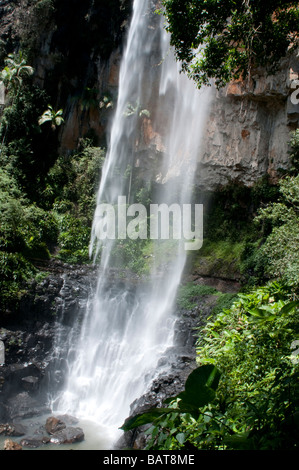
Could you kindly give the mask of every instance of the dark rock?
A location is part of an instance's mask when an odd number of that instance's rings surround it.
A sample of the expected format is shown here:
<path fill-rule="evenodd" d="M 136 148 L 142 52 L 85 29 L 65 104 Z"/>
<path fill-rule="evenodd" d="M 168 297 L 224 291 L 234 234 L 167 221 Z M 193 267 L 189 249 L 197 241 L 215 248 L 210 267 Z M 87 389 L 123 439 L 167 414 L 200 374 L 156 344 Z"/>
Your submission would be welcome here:
<path fill-rule="evenodd" d="M 41 447 L 41 446 L 50 442 L 50 440 L 46 435 L 45 437 L 39 438 L 29 437 L 22 439 L 20 443 L 23 447 L 32 448 L 36 448 Z"/>
<path fill-rule="evenodd" d="M 63 429 L 66 428 L 66 424 L 58 418 L 54 417 L 49 417 L 46 422 L 45 428 L 49 435 L 50 434 L 54 434 Z"/>
<path fill-rule="evenodd" d="M 76 417 L 66 414 L 62 415 L 57 416 L 57 418 L 63 422 L 68 426 L 72 426 L 78 424 L 79 420 Z"/>
<path fill-rule="evenodd" d="M 38 377 L 33 376 L 30 376 L 22 378 L 22 381 L 24 390 L 29 391 L 34 391 L 38 389 L 39 379 Z"/>
<path fill-rule="evenodd" d="M 0 366 L 0 390 L 1 394 L 0 413 L 0 422 L 8 422 L 12 420 L 33 416 L 44 412 L 49 412 L 41 403 L 46 402 L 48 389 L 57 390 L 63 386 L 67 364 L 65 360 L 69 333 L 75 319 L 84 314 L 86 301 L 91 288 L 96 283 L 95 268 L 90 266 L 73 267 L 58 261 L 50 261 L 45 269 L 51 273 L 48 277 L 39 283 L 35 281 L 31 282 L 26 293 L 22 298 L 18 310 L 1 322 L 3 326 L 0 330 L 0 340 L 4 343 L 6 352 L 5 359 L 5 365 Z M 53 346 L 58 329 L 61 340 L 60 348 L 54 350 Z M 69 425 L 76 425 L 73 420 Z"/>
<path fill-rule="evenodd" d="M 22 419 L 38 415 L 45 413 L 49 411 L 45 405 L 41 404 L 36 400 L 30 396 L 28 392 L 22 392 L 7 400 L 6 406 L 7 408 L 7 414 L 11 420 L 18 419 Z"/>
<path fill-rule="evenodd" d="M 50 439 L 50 442 L 54 444 L 70 444 L 83 441 L 85 437 L 82 429 L 78 427 L 68 427 L 52 435 Z"/>
<path fill-rule="evenodd" d="M 26 434 L 26 428 L 20 423 L 7 423 L 5 424 L 0 424 L 0 435 L 3 434 L 9 436 L 22 436 Z"/>

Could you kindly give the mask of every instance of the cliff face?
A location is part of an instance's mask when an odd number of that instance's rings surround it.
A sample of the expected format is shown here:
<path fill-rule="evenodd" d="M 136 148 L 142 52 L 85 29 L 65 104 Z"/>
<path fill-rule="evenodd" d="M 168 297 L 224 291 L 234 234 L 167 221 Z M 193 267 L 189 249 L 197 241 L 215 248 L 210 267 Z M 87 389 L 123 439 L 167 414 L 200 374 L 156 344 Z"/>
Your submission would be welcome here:
<path fill-rule="evenodd" d="M 298 79 L 299 65 L 298 57 L 291 57 L 283 61 L 279 70 L 274 76 L 264 76 L 261 70 L 252 77 L 249 83 L 239 81 L 231 83 L 226 88 L 214 93 L 214 98 L 209 114 L 203 147 L 199 160 L 199 167 L 197 177 L 198 184 L 207 188 L 223 185 L 233 180 L 239 181 L 249 186 L 264 175 L 268 175 L 273 182 L 277 178 L 280 169 L 289 168 L 288 145 L 291 131 L 298 127 L 299 105 L 293 104 L 291 98 L 293 81 Z"/>
<path fill-rule="evenodd" d="M 289 168 L 289 144 L 291 131 L 298 127 L 299 113 L 299 105 L 292 103 L 291 95 L 295 91 L 292 87 L 299 76 L 299 63 L 298 56 L 292 56 L 282 61 L 276 75 L 267 76 L 259 69 L 249 82 L 239 81 L 232 82 L 226 87 L 218 91 L 213 88 L 210 107 L 207 112 L 203 142 L 198 154 L 198 168 L 195 179 L 195 184 L 206 190 L 213 190 L 234 181 L 249 186 L 267 174 L 271 182 L 275 182 L 279 176 L 280 171 Z M 163 152 L 164 146 L 163 137 L 151 122 L 149 118 L 144 118 L 143 127 L 143 145 L 149 149 L 148 154 L 157 165 L 159 161 L 159 153 Z M 150 177 L 150 172 L 147 166 L 149 159 L 139 158 L 139 170 L 145 179 Z"/>

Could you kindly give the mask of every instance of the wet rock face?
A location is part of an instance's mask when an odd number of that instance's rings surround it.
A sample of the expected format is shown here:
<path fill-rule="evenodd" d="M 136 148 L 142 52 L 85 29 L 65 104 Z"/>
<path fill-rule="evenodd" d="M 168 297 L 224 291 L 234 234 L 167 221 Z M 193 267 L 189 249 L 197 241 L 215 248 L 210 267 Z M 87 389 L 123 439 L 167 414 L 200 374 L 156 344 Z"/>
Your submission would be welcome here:
<path fill-rule="evenodd" d="M 46 394 L 50 381 L 53 388 L 58 388 L 62 385 L 64 376 L 61 363 L 58 373 L 55 354 L 53 348 L 58 328 L 63 338 L 67 336 L 75 320 L 84 313 L 88 295 L 96 279 L 93 268 L 88 266 L 75 267 L 55 262 L 47 267 L 52 273 L 40 283 L 32 282 L 21 302 L 19 311 L 6 316 L 1 323 L 6 326 L 0 327 L 0 338 L 5 349 L 5 362 L 0 367 L 0 422 L 26 418 L 48 412 Z"/>
<path fill-rule="evenodd" d="M 45 428 L 48 434 L 55 434 L 55 433 L 60 431 L 63 429 L 65 429 L 66 425 L 61 419 L 54 417 L 49 417 L 46 422 Z"/>
<path fill-rule="evenodd" d="M 58 432 L 54 433 L 50 439 L 51 444 L 72 444 L 78 442 L 80 442 L 84 440 L 84 433 L 82 429 L 78 427 L 68 427 Z"/>
<path fill-rule="evenodd" d="M 34 69 L 34 82 L 51 96 L 51 101 L 55 102 L 58 109 L 63 107 L 65 124 L 61 130 L 60 139 L 61 149 L 66 152 L 76 149 L 80 138 L 84 137 L 92 131 L 100 143 L 105 142 L 105 130 L 109 116 L 105 109 L 100 109 L 99 104 L 105 94 L 117 95 L 119 59 L 128 19 L 132 8 L 132 0 L 111 0 L 107 3 L 100 0 L 75 0 L 71 2 L 67 0 L 35 2 L 28 0 L 1 0 L 0 5 L 0 37 L 5 43 L 4 56 L 20 49 L 20 43 L 28 48 L 30 64 Z"/>

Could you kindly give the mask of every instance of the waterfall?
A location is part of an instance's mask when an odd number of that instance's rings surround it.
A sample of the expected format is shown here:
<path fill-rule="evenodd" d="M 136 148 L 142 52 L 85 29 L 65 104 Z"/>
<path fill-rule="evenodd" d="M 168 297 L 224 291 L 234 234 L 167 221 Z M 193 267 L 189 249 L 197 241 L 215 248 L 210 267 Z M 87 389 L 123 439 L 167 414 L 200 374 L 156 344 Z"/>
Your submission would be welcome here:
<path fill-rule="evenodd" d="M 97 240 L 97 218 L 95 213 L 93 226 L 90 253 L 100 257 L 97 286 L 93 295 L 90 299 L 83 319 L 79 319 L 69 338 L 68 367 L 65 389 L 55 402 L 57 408 L 97 422 L 111 430 L 112 441 L 118 436 L 118 429 L 130 412 L 130 404 L 144 393 L 155 376 L 159 359 L 173 344 L 175 316 L 172 311 L 176 293 L 186 260 L 186 251 L 181 240 L 154 240 L 150 255 L 150 273 L 133 283 L 127 276 L 124 263 L 123 277 L 114 275 L 112 267 L 116 252 L 121 253 L 117 239 Z M 169 42 L 169 37 L 163 26 L 164 18 L 154 12 L 154 2 L 147 0 L 135 0 L 132 17 L 120 70 L 118 100 L 111 126 L 109 143 L 97 198 L 97 204 L 107 203 L 115 207 L 120 196 L 125 197 L 128 204 L 135 202 L 134 185 L 135 178 L 144 167 L 148 167 L 155 185 L 154 196 L 156 202 L 168 204 L 189 204 L 192 200 L 193 183 L 200 147 L 208 100 L 208 93 L 197 89 L 185 75 L 179 73 L 179 65 L 175 60 Z M 150 179 L 144 177 L 144 188 Z"/>

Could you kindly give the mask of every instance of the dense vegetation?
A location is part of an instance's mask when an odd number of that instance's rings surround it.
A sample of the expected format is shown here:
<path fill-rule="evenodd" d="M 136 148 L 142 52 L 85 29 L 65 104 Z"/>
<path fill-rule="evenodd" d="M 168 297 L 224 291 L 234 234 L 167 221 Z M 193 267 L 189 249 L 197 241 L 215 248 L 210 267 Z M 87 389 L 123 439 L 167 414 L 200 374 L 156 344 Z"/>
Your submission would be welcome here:
<path fill-rule="evenodd" d="M 291 288 L 278 282 L 272 282 L 247 294 L 240 294 L 229 309 L 224 309 L 208 322 L 204 330 L 199 332 L 197 344 L 197 359 L 199 367 L 192 372 L 186 382 L 185 391 L 167 401 L 167 408 L 158 408 L 129 419 L 123 426 L 123 430 L 129 430 L 141 425 L 152 423 L 146 432 L 149 436 L 146 449 L 163 450 L 191 449 L 214 450 L 222 449 L 273 450 L 298 448 L 298 342 L 298 300 L 294 301 L 294 294 Z"/>
<path fill-rule="evenodd" d="M 234 78 L 250 78 L 253 70 L 259 66 L 266 67 L 268 72 L 273 72 L 280 59 L 298 46 L 298 38 L 299 10 L 297 1 L 283 0 L 278 0 L 267 2 L 256 0 L 237 1 L 233 0 L 163 0 L 164 11 L 168 22 L 168 29 L 171 34 L 171 42 L 175 49 L 183 68 L 199 85 L 209 83 L 210 79 L 214 79 L 217 86 L 223 86 Z"/>
<path fill-rule="evenodd" d="M 37 274 L 40 263 L 54 256 L 69 262 L 89 262 L 88 247 L 90 228 L 95 201 L 95 193 L 105 152 L 87 139 L 83 140 L 77 152 L 69 156 L 59 156 L 57 150 L 59 126 L 63 123 L 62 110 L 55 110 L 48 103 L 49 98 L 43 90 L 33 84 L 32 78 L 33 68 L 28 65 L 25 57 L 20 53 L 16 55 L 10 54 L 5 61 L 1 74 L 2 80 L 6 88 L 6 102 L 2 111 L 0 133 L 1 144 L 0 153 L 0 212 L 1 216 L 0 235 L 0 264 L 1 310 L 9 310 L 15 308 L 28 280 Z"/>

